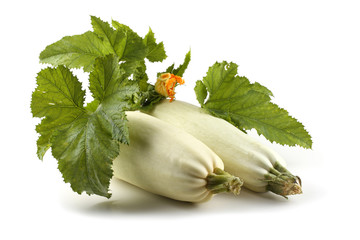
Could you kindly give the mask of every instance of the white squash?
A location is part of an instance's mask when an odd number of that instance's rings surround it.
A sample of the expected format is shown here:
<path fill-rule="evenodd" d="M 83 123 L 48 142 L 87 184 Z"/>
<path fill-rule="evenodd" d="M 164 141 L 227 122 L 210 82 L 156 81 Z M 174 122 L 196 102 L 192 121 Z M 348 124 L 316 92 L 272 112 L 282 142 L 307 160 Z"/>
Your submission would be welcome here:
<path fill-rule="evenodd" d="M 224 165 L 221 159 L 203 143 L 191 135 L 182 130 L 156 118 L 140 112 L 126 112 L 127 116 L 130 138 L 130 145 L 120 145 L 120 153 L 113 163 L 114 176 L 148 191 L 157 194 L 181 201 L 194 202 L 203 202 L 211 199 L 213 194 L 221 192 L 232 192 L 239 195 L 240 188 L 243 182 L 237 177 L 235 177 L 223 171 Z"/>
<path fill-rule="evenodd" d="M 188 103 L 176 100 L 170 103 L 167 99 L 153 106 L 155 107 L 147 113 L 182 129 L 191 134 L 203 142 L 215 152 L 223 161 L 225 165 L 225 171 L 240 177 L 244 182 L 244 187 L 257 192 L 263 192 L 270 191 L 283 196 L 302 193 L 300 178 L 292 175 L 285 167 L 285 161 L 274 151 L 245 133 L 241 131 L 227 121 L 210 115 L 201 108 Z"/>

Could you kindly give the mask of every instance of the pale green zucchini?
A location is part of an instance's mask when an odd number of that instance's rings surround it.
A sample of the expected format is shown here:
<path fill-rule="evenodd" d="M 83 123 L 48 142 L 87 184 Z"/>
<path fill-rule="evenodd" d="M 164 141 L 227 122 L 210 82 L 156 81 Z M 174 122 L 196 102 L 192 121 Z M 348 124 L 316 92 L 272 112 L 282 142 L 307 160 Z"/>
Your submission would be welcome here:
<path fill-rule="evenodd" d="M 201 108 L 188 103 L 176 100 L 170 103 L 167 99 L 153 106 L 155 107 L 147 113 L 180 128 L 191 134 L 204 143 L 216 153 L 224 162 L 226 171 L 239 177 L 244 180 L 244 187 L 257 192 L 262 192 L 271 191 L 277 194 L 284 196 L 302 193 L 301 183 L 299 178 L 293 175 L 285 168 L 286 164 L 282 157 L 274 151 L 245 133 L 241 131 L 227 121 L 210 115 Z"/>
<path fill-rule="evenodd" d="M 113 163 L 114 176 L 148 191 L 160 195 L 177 200 L 189 202 L 204 202 L 211 199 L 214 194 L 222 192 L 232 192 L 239 195 L 240 188 L 243 182 L 237 177 L 235 177 L 223 171 L 224 165 L 221 159 L 203 143 L 188 133 L 161 120 L 140 112 L 126 112 L 127 116 L 130 138 L 130 145 L 120 145 L 120 153 Z"/>

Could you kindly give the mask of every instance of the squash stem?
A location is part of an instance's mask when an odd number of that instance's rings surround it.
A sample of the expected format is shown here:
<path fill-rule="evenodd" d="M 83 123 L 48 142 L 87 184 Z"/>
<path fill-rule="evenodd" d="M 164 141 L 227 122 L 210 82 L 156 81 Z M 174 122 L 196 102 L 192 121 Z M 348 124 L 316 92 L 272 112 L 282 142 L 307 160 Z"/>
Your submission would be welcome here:
<path fill-rule="evenodd" d="M 274 168 L 270 169 L 269 173 L 265 176 L 265 181 L 268 181 L 267 191 L 268 190 L 282 196 L 286 198 L 289 195 L 301 194 L 302 192 L 301 179 L 297 176 L 295 176 L 289 172 L 286 168 L 281 165 L 281 164 L 277 162 L 274 164 Z"/>
<path fill-rule="evenodd" d="M 239 178 L 232 175 L 219 168 L 215 168 L 213 173 L 211 173 L 206 177 L 207 183 L 206 188 L 210 190 L 213 194 L 215 194 L 223 192 L 231 192 L 235 195 L 239 195 L 243 181 Z"/>

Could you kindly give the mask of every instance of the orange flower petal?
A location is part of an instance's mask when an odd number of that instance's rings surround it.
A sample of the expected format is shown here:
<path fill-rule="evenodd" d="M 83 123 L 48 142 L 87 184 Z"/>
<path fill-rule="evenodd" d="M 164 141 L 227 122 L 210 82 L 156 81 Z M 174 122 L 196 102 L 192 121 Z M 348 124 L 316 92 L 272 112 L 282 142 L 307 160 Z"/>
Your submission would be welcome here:
<path fill-rule="evenodd" d="M 164 80 L 171 78 L 171 74 L 169 73 L 164 73 L 160 75 L 160 78 Z"/>
<path fill-rule="evenodd" d="M 167 73 L 162 73 L 158 78 L 156 83 L 155 84 L 155 91 L 162 95 L 166 97 L 169 97 L 171 102 L 173 101 L 175 97 L 175 93 L 174 89 L 175 89 L 177 83 L 181 85 L 184 84 L 185 81 L 180 77 L 173 74 Z"/>

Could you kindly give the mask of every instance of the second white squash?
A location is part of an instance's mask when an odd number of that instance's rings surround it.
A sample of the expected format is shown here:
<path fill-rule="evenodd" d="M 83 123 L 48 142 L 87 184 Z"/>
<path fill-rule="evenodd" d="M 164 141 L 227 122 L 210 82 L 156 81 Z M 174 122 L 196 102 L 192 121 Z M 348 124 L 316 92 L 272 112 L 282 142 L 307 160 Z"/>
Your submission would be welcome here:
<path fill-rule="evenodd" d="M 209 200 L 214 194 L 222 192 L 232 192 L 238 195 L 243 182 L 237 177 L 235 177 L 223 171 L 224 165 L 222 161 L 215 153 L 199 140 L 182 130 L 156 118 L 140 112 L 130 112 L 126 112 L 128 123 L 130 138 L 130 145 L 121 144 L 119 156 L 114 160 L 113 165 L 114 176 L 148 191 L 160 195 L 181 201 L 194 202 L 203 202 Z"/>
<path fill-rule="evenodd" d="M 298 194 L 302 192 L 300 180 L 298 177 L 292 175 L 285 167 L 285 162 L 279 154 L 253 138 L 238 129 L 227 121 L 210 115 L 201 108 L 188 103 L 176 100 L 172 102 L 165 100 L 155 105 L 148 114 L 154 116 L 186 131 L 194 136 L 203 142 L 217 154 L 224 162 L 226 171 L 239 177 L 244 180 L 244 186 L 256 192 L 263 192 L 270 191 L 283 196 Z"/>

